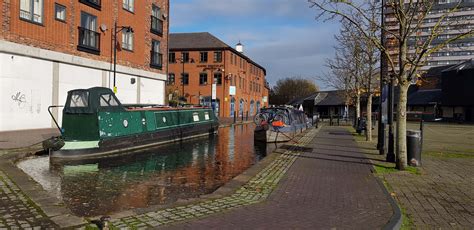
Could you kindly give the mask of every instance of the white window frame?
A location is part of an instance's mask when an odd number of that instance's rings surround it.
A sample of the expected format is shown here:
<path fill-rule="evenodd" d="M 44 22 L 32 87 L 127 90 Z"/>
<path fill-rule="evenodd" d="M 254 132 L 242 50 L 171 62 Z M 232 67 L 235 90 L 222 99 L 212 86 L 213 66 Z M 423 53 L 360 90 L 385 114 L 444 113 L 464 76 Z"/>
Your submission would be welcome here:
<path fill-rule="evenodd" d="M 134 33 L 132 32 L 128 32 L 124 30 L 123 32 L 122 30 L 122 48 L 126 50 L 133 51 L 134 46 L 133 41 L 134 43 Z"/>
<path fill-rule="evenodd" d="M 61 5 L 62 4 L 55 3 L 55 19 L 61 21 L 65 22 L 66 20 L 66 15 L 67 11 L 65 10 L 67 10 L 65 6 Z M 60 9 L 63 11 L 61 12 L 60 12 L 57 10 Z M 59 16 L 58 14 L 59 13 Z"/>
<path fill-rule="evenodd" d="M 19 12 L 20 18 L 31 22 L 36 23 L 42 24 L 43 23 L 44 13 L 44 0 L 20 0 L 20 5 Z"/>
<path fill-rule="evenodd" d="M 134 12 L 134 0 L 123 0 L 123 9 L 128 10 L 126 11 Z"/>

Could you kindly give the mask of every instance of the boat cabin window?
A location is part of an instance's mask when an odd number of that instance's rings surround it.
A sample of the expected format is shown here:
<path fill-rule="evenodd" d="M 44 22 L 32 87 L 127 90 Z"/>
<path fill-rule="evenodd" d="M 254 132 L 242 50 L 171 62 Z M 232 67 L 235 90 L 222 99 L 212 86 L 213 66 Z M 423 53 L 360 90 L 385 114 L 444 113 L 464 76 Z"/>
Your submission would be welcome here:
<path fill-rule="evenodd" d="M 206 120 L 210 120 L 209 113 L 210 112 L 206 112 L 204 113 L 205 119 Z"/>
<path fill-rule="evenodd" d="M 89 92 L 85 91 L 77 91 L 72 93 L 70 103 L 70 107 L 74 108 L 75 107 L 88 107 L 89 96 Z"/>
<path fill-rule="evenodd" d="M 194 114 L 193 112 L 193 120 L 194 122 L 198 122 L 199 120 L 199 113 L 195 112 Z"/>
<path fill-rule="evenodd" d="M 119 104 L 116 99 L 112 94 L 103 94 L 101 95 L 100 96 L 100 105 L 101 107 L 105 107 L 118 106 Z"/>

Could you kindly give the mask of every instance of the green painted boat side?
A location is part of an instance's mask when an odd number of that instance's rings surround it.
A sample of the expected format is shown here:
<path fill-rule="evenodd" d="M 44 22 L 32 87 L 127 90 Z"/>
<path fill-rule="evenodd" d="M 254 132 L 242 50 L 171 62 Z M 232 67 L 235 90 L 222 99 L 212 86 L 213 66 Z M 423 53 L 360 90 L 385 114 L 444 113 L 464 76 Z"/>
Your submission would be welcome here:
<path fill-rule="evenodd" d="M 65 141 L 95 141 L 99 140 L 99 134 L 98 129 L 99 125 L 97 115 L 93 114 L 71 114 L 63 113 L 63 121 L 62 125 L 63 137 Z"/>
<path fill-rule="evenodd" d="M 218 122 L 211 109 L 181 109 L 179 110 L 151 111 L 123 112 L 99 112 L 98 118 L 100 139 L 107 139 L 140 134 L 150 132 L 154 132 L 159 130 L 174 129 L 190 125 L 201 124 L 209 124 L 211 125 Z"/>
<path fill-rule="evenodd" d="M 213 133 L 217 130 L 218 120 L 211 108 L 184 108 L 140 107 L 134 106 L 130 108 L 123 106 L 110 89 L 101 87 L 86 89 L 80 89 L 69 91 L 65 107 L 63 111 L 63 119 L 62 132 L 65 145 L 61 150 L 74 152 L 79 155 L 78 150 L 91 150 L 95 149 L 99 152 L 112 152 L 117 148 L 127 149 L 155 143 L 164 143 L 176 140 Z"/>

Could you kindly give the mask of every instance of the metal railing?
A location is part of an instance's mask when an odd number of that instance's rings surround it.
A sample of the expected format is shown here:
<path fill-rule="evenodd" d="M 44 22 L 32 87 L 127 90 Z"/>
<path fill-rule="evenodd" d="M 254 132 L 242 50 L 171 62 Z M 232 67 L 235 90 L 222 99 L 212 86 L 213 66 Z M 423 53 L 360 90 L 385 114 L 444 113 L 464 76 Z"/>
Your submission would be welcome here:
<path fill-rule="evenodd" d="M 160 19 L 152 15 L 151 18 L 151 32 L 156 34 L 161 35 L 163 34 L 163 20 Z"/>
<path fill-rule="evenodd" d="M 101 5 L 101 0 L 79 0 L 79 2 L 80 2 L 95 8 L 98 9 L 100 9 Z"/>
<path fill-rule="evenodd" d="M 100 33 L 99 33 L 95 31 L 91 30 L 81 27 L 78 28 L 79 33 L 79 37 L 78 46 L 82 48 L 96 52 L 100 52 Z"/>

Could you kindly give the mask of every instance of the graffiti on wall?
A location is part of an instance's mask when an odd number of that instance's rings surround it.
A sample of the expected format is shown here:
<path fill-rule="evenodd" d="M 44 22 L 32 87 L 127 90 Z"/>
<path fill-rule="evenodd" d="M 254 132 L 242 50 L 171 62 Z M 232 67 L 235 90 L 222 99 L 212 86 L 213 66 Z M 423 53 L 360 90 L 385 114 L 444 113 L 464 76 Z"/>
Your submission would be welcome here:
<path fill-rule="evenodd" d="M 41 112 L 41 95 L 39 90 L 17 90 L 19 89 L 11 91 L 10 96 L 11 99 L 10 112 L 21 112 L 19 113 L 26 112 L 32 114 L 37 113 L 35 114 L 40 114 Z"/>
<path fill-rule="evenodd" d="M 20 91 L 17 92 L 11 96 L 12 100 L 19 106 L 17 107 L 22 107 L 26 102 L 26 98 L 25 94 Z"/>

